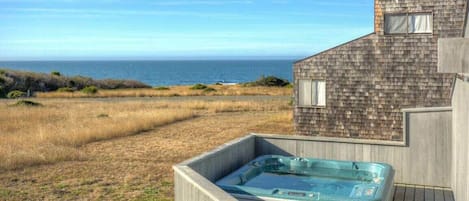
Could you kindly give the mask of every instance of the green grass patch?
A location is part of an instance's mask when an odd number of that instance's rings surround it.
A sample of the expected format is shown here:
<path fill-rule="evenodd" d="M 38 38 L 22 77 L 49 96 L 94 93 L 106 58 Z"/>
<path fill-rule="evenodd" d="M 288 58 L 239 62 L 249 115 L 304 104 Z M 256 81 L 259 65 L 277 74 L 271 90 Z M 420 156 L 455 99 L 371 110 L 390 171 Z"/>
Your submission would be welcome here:
<path fill-rule="evenodd" d="M 157 86 L 159 87 L 154 87 L 155 90 L 170 90 L 170 88 L 169 87 L 161 86 Z"/>
<path fill-rule="evenodd" d="M 173 93 L 168 95 L 170 97 L 176 97 L 181 96 L 181 95 L 177 93 Z"/>
<path fill-rule="evenodd" d="M 11 191 L 7 189 L 0 189 L 0 198 L 8 198 L 13 194 L 12 191 Z"/>
<path fill-rule="evenodd" d="M 159 195 L 160 193 L 158 189 L 153 187 L 148 187 L 144 189 L 143 193 L 139 196 L 137 200 L 140 201 L 162 201 L 167 199 L 161 199 Z"/>
<path fill-rule="evenodd" d="M 83 93 L 91 95 L 96 94 L 98 92 L 98 88 L 94 86 L 88 86 L 84 88 L 80 91 Z"/>
<path fill-rule="evenodd" d="M 144 189 L 144 194 L 146 195 L 150 195 L 154 196 L 152 195 L 157 195 L 159 194 L 159 190 L 155 188 L 149 187 L 148 187 Z"/>
<path fill-rule="evenodd" d="M 270 76 L 264 77 L 266 76 L 261 76 L 258 80 L 251 82 L 243 83 L 242 86 L 247 86 L 245 87 L 254 86 L 275 87 L 285 87 L 291 84 L 290 83 L 288 80 L 280 78 L 274 76 Z"/>
<path fill-rule="evenodd" d="M 13 106 L 29 106 L 33 107 L 42 106 L 42 104 L 37 102 L 26 100 L 21 100 L 17 101 L 14 105 L 13 103 Z"/>
<path fill-rule="evenodd" d="M 7 98 L 14 99 L 20 98 L 26 96 L 26 93 L 18 90 L 13 90 L 15 91 L 11 91 L 7 94 Z"/>
<path fill-rule="evenodd" d="M 295 98 L 291 97 L 288 103 L 289 106 L 293 106 L 294 104 L 294 99 Z"/>
<path fill-rule="evenodd" d="M 52 70 L 51 75 L 56 76 L 61 76 L 61 73 L 57 71 L 53 71 Z"/>
<path fill-rule="evenodd" d="M 209 87 L 206 86 L 206 85 L 198 83 L 198 84 L 193 85 L 190 89 L 195 90 L 203 90 Z"/>
<path fill-rule="evenodd" d="M 42 186 L 38 188 L 42 190 L 42 191 L 46 191 L 50 189 L 49 188 L 48 186 Z"/>
<path fill-rule="evenodd" d="M 213 88 L 209 87 L 206 88 L 202 90 L 205 92 L 216 92 L 217 90 Z"/>
<path fill-rule="evenodd" d="M 166 187 L 174 186 L 173 185 L 173 183 L 168 181 L 162 181 L 161 184 L 161 186 Z"/>
<path fill-rule="evenodd" d="M 64 189 L 69 187 L 69 185 L 67 184 L 59 183 L 61 184 L 57 184 L 55 187 L 55 188 L 60 189 Z"/>
<path fill-rule="evenodd" d="M 98 117 L 96 118 L 109 118 L 109 115 L 107 114 L 100 114 L 96 116 Z"/>

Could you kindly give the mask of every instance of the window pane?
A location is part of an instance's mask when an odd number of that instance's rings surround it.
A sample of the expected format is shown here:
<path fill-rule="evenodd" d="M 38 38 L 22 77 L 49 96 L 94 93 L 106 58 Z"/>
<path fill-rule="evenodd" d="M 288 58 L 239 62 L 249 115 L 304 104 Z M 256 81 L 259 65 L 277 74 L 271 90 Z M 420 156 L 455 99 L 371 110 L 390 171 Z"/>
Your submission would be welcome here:
<path fill-rule="evenodd" d="M 399 15 L 392 14 L 394 15 L 385 15 L 385 33 L 407 33 L 407 15 L 403 14 Z"/>
<path fill-rule="evenodd" d="M 326 104 L 326 83 L 323 81 L 318 81 L 317 84 L 317 105 L 320 106 L 325 106 Z"/>
<path fill-rule="evenodd" d="M 467 9 L 467 17 L 468 15 L 466 22 L 466 34 L 465 32 L 464 37 L 469 38 L 469 9 Z"/>
<path fill-rule="evenodd" d="M 430 14 L 413 14 L 409 15 L 409 23 L 408 21 L 409 27 L 409 33 L 432 33 L 432 28 L 433 30 L 432 23 L 432 15 Z"/>
<path fill-rule="evenodd" d="M 311 91 L 312 95 L 312 102 L 311 104 L 315 106 L 315 104 L 316 106 L 318 102 L 317 91 L 318 91 L 317 88 L 317 81 L 312 81 L 312 91 L 311 89 L 312 93 Z"/>
<path fill-rule="evenodd" d="M 311 95 L 312 89 L 312 85 L 311 80 L 299 80 L 299 105 L 302 106 L 311 106 L 312 104 L 312 99 L 311 101 L 312 93 Z"/>

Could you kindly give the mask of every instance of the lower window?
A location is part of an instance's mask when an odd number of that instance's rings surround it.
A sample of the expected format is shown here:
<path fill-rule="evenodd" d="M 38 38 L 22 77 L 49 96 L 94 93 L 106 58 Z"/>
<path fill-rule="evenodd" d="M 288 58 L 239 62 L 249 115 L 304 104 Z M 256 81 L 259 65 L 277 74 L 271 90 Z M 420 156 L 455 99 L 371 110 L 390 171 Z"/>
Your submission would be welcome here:
<path fill-rule="evenodd" d="M 299 106 L 325 106 L 326 104 L 326 83 L 325 81 L 317 80 L 299 80 L 299 103 L 298 101 Z"/>

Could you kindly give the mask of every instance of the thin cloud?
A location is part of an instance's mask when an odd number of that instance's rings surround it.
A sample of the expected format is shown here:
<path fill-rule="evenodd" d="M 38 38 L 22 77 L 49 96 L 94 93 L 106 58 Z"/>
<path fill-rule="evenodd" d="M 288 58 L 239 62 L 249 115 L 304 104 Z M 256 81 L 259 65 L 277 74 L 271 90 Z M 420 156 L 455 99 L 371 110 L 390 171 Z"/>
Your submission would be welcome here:
<path fill-rule="evenodd" d="M 328 6 L 339 7 L 351 7 L 364 6 L 368 6 L 373 5 L 373 1 L 371 0 L 348 0 L 338 1 L 322 0 L 319 0 L 311 2 L 316 5 Z"/>
<path fill-rule="evenodd" d="M 172 1 L 158 2 L 152 3 L 153 5 L 168 6 L 176 6 L 195 5 L 219 5 L 238 4 L 251 4 L 254 2 L 252 1 L 244 0 L 246 1 Z"/>
<path fill-rule="evenodd" d="M 34 15 L 38 13 L 44 14 L 50 16 L 56 16 L 59 14 L 69 14 L 89 16 L 115 16 L 132 15 L 141 16 L 145 15 L 152 16 L 192 16 L 199 17 L 222 18 L 232 18 L 236 19 L 247 18 L 248 16 L 244 15 L 227 13 L 205 12 L 176 11 L 160 11 L 138 10 L 115 10 L 93 9 L 67 9 L 45 8 L 5 8 L 1 10 L 17 12 L 25 12 L 21 15 Z"/>

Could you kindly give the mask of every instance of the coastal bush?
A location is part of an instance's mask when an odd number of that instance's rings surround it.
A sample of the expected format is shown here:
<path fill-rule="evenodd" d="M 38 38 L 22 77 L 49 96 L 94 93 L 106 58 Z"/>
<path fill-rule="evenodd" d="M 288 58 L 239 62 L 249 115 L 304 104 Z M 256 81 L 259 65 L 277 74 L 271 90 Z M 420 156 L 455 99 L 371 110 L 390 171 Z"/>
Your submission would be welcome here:
<path fill-rule="evenodd" d="M 74 80 L 70 80 L 69 79 L 68 84 L 70 87 L 74 87 L 76 84 Z"/>
<path fill-rule="evenodd" d="M 170 90 L 170 88 L 168 87 L 163 86 L 159 86 L 154 88 L 156 90 Z"/>
<path fill-rule="evenodd" d="M 87 86 L 94 86 L 100 89 L 112 89 L 135 88 L 150 88 L 152 87 L 138 81 L 128 80 L 94 80 L 88 77 L 78 76 L 69 77 L 63 75 L 59 72 L 55 71 L 48 73 L 40 73 L 3 69 L 4 73 L 2 76 L 0 73 L 0 85 L 2 85 L 6 91 L 16 90 L 25 91 L 27 90 L 45 92 L 55 91 L 61 88 L 67 87 L 72 88 L 76 91 L 86 87 Z"/>
<path fill-rule="evenodd" d="M 283 87 L 287 88 L 293 88 L 293 84 L 292 83 L 289 83 Z"/>
<path fill-rule="evenodd" d="M 4 75 L 6 72 L 5 70 L 0 70 L 0 75 Z"/>
<path fill-rule="evenodd" d="M 19 100 L 21 101 L 17 101 L 13 106 L 42 106 L 42 104 L 37 102 L 26 100 Z"/>
<path fill-rule="evenodd" d="M 195 90 L 203 90 L 209 87 L 206 86 L 206 85 L 198 83 L 198 84 L 193 85 L 190 89 Z"/>
<path fill-rule="evenodd" d="M 266 76 L 261 76 L 258 80 L 251 82 L 244 83 L 243 86 L 257 86 L 276 87 L 284 87 L 289 85 L 290 84 L 288 80 L 280 78 L 274 76 L 270 76 L 264 77 Z"/>
<path fill-rule="evenodd" d="M 97 115 L 97 118 L 107 118 L 110 116 L 107 114 L 101 114 Z"/>
<path fill-rule="evenodd" d="M 202 91 L 207 92 L 215 92 L 216 90 L 216 89 L 209 87 L 206 88 Z"/>
<path fill-rule="evenodd" d="M 3 86 L 0 86 L 0 98 L 6 98 L 6 94 Z"/>
<path fill-rule="evenodd" d="M 293 106 L 294 104 L 294 99 L 295 98 L 291 97 L 288 103 L 289 106 Z"/>
<path fill-rule="evenodd" d="M 150 88 L 152 87 L 138 81 L 132 80 L 121 80 L 109 79 L 105 79 L 103 80 L 98 80 L 97 82 L 96 80 L 94 85 L 102 89 L 114 89 L 133 88 Z"/>
<path fill-rule="evenodd" d="M 181 95 L 177 93 L 173 93 L 168 95 L 170 97 L 176 97 L 181 96 Z"/>
<path fill-rule="evenodd" d="M 7 94 L 7 98 L 14 99 L 23 97 L 27 94 L 26 93 L 18 90 L 13 90 L 15 91 L 11 91 Z"/>
<path fill-rule="evenodd" d="M 63 87 L 59 88 L 55 91 L 60 92 L 72 92 L 76 91 L 72 88 L 68 87 Z"/>
<path fill-rule="evenodd" d="M 84 88 L 80 91 L 83 93 L 88 94 L 96 94 L 98 92 L 98 88 L 94 86 L 88 86 Z"/>

